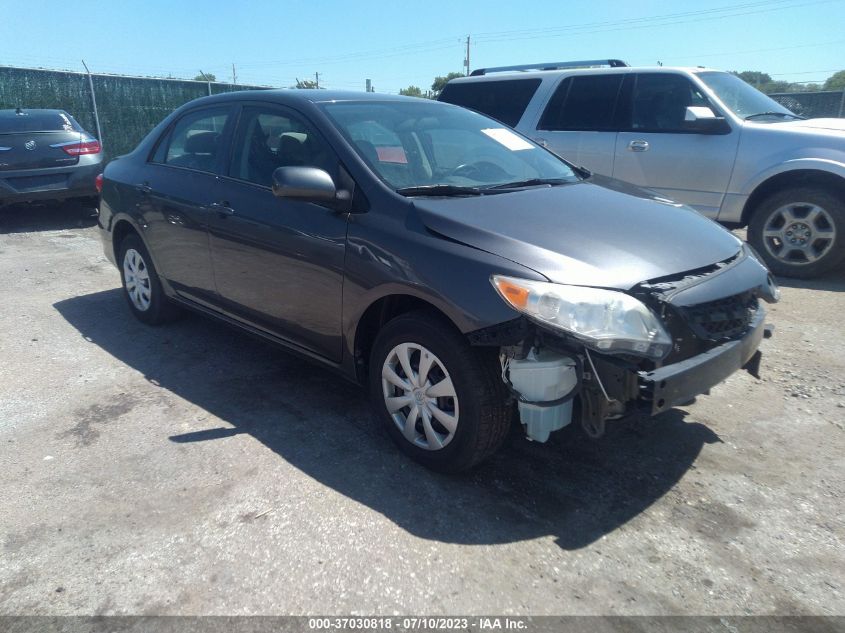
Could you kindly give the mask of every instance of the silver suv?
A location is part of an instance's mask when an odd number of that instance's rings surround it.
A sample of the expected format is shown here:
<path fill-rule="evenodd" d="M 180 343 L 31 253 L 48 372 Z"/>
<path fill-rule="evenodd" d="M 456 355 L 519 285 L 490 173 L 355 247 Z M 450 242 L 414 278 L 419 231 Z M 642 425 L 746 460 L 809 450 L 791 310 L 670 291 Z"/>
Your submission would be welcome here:
<path fill-rule="evenodd" d="M 731 227 L 748 227 L 748 239 L 776 274 L 808 279 L 835 267 L 845 259 L 845 119 L 802 119 L 731 73 L 703 68 L 633 68 L 618 60 L 585 61 L 478 69 L 471 76 L 450 81 L 438 99 L 476 110 L 502 121 L 567 159 L 597 173 L 644 186 Z"/>

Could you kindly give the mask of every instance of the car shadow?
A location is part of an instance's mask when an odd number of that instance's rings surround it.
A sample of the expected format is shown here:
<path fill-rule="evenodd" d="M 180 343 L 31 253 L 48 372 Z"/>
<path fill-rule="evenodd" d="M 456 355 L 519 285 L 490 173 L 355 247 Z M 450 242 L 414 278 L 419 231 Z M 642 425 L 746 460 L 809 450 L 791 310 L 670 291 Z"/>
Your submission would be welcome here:
<path fill-rule="evenodd" d="M 776 279 L 777 284 L 782 287 L 804 289 L 834 292 L 841 292 L 845 291 L 845 267 L 840 267 L 840 269 L 834 270 L 813 279 L 801 279 L 778 276 Z"/>
<path fill-rule="evenodd" d="M 97 224 L 97 207 L 93 203 L 71 200 L 72 201 L 19 204 L 0 206 L 0 234 L 37 232 L 91 227 Z"/>
<path fill-rule="evenodd" d="M 607 436 L 597 441 L 588 439 L 574 424 L 554 435 L 547 444 L 530 443 L 516 428 L 500 453 L 466 475 L 449 476 L 432 473 L 403 456 L 391 443 L 370 412 L 363 390 L 325 369 L 310 364 L 212 320 L 190 314 L 178 322 L 157 329 L 144 326 L 131 316 L 119 288 L 64 300 L 54 307 L 84 338 L 142 374 L 148 380 L 216 416 L 226 424 L 159 439 L 184 444 L 217 440 L 241 433 L 249 434 L 307 475 L 342 494 L 377 511 L 408 532 L 425 539 L 462 544 L 495 544 L 553 535 L 560 547 L 570 550 L 586 546 L 635 517 L 670 490 L 689 469 L 705 444 L 720 441 L 715 433 L 701 424 L 684 422 L 685 413 L 675 409 L 655 418 L 609 426 Z"/>

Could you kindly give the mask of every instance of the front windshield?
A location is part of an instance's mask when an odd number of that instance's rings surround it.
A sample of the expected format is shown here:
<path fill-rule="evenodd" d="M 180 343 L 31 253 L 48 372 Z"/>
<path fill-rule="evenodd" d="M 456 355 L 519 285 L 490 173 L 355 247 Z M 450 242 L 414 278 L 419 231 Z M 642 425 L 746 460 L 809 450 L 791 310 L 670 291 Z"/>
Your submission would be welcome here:
<path fill-rule="evenodd" d="M 716 95 L 726 107 L 730 108 L 737 116 L 744 118 L 767 115 L 781 120 L 785 116 L 799 118 L 789 110 L 761 92 L 757 90 L 735 75 L 723 72 L 702 72 L 697 75 Z"/>
<path fill-rule="evenodd" d="M 324 109 L 357 152 L 390 187 L 403 193 L 413 193 L 413 189 L 452 190 L 481 191 L 510 184 L 554 184 L 577 181 L 578 177 L 570 166 L 550 153 L 492 119 L 464 109 L 435 102 L 385 101 L 381 102 L 339 102 L 323 104 Z"/>

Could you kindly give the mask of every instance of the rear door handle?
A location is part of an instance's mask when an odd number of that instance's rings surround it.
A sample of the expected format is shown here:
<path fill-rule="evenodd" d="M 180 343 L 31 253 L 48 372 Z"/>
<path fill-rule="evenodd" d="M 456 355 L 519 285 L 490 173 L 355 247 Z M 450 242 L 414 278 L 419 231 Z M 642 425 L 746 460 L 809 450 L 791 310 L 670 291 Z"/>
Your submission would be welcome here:
<path fill-rule="evenodd" d="M 649 143 L 644 140 L 633 140 L 628 144 L 628 148 L 630 151 L 639 152 L 647 151 L 649 148 Z"/>
<path fill-rule="evenodd" d="M 142 183 L 135 186 L 136 191 L 143 195 L 149 195 L 152 191 L 151 186 L 147 183 Z"/>
<path fill-rule="evenodd" d="M 217 213 L 221 216 L 231 216 L 236 212 L 229 205 L 228 201 L 222 201 L 220 202 L 215 202 L 210 204 L 209 207 L 211 210 Z"/>

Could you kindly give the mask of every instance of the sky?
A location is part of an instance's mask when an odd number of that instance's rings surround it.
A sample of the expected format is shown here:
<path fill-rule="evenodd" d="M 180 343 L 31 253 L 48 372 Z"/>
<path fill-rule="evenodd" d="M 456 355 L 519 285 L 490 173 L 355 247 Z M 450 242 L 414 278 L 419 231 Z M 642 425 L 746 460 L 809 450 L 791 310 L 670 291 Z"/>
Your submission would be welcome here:
<path fill-rule="evenodd" d="M 192 78 L 201 71 L 215 74 L 219 80 L 231 81 L 233 63 L 238 83 L 286 87 L 319 74 L 320 87 L 363 90 L 368 77 L 377 91 L 394 93 L 412 84 L 428 90 L 435 76 L 461 71 L 469 35 L 471 68 L 541 62 L 617 58 L 634 65 L 699 65 L 728 70 L 761 70 L 776 79 L 794 82 L 822 81 L 845 65 L 845 0 L 735 0 L 697 1 L 619 0 L 503 2 L 476 0 L 344 0 L 242 0 L 238 2 L 179 0 L 61 0 L 0 1 L 0 65 L 81 70 L 83 58 L 91 71 L 135 75 Z"/>

